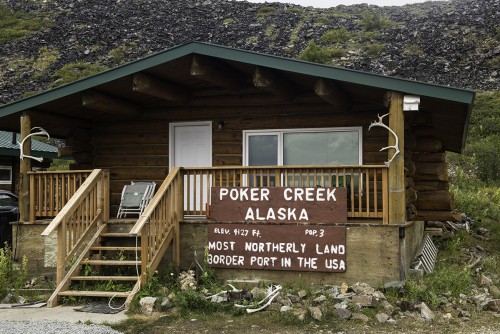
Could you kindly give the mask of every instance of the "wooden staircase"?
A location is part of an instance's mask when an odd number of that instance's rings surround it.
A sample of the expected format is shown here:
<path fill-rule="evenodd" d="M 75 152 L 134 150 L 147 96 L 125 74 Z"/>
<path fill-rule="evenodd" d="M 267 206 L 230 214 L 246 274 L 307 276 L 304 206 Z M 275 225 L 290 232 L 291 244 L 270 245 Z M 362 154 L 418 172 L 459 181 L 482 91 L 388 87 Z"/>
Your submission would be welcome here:
<path fill-rule="evenodd" d="M 128 305 L 140 287 L 142 269 L 140 259 L 141 253 L 140 236 L 134 236 L 129 233 L 135 221 L 131 219 L 127 220 L 111 220 L 101 226 L 89 242 L 87 248 L 75 262 L 51 297 L 48 302 L 49 306 L 54 306 L 61 297 L 84 298 L 89 297 L 94 298 L 125 298 L 124 304 Z"/>
<path fill-rule="evenodd" d="M 179 222 L 183 217 L 183 201 L 182 196 L 183 178 L 178 168 L 174 168 L 164 181 L 143 213 L 137 220 L 117 219 L 109 219 L 109 172 L 102 170 L 94 170 L 52 221 L 42 234 L 46 236 L 57 232 L 57 286 L 47 303 L 48 307 L 57 306 L 62 297 L 126 298 L 124 304 L 127 309 L 135 295 L 146 282 L 148 272 L 154 272 L 169 247 L 173 247 L 173 263 L 179 266 Z"/>

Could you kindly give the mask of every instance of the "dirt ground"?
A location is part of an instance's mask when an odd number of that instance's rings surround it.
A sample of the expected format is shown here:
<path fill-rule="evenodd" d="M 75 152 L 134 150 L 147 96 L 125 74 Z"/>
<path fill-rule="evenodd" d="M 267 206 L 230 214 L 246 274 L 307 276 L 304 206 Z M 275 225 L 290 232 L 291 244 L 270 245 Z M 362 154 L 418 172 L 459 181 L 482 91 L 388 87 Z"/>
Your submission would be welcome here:
<path fill-rule="evenodd" d="M 320 323 L 293 323 L 287 324 L 272 322 L 276 320 L 265 315 L 251 315 L 232 317 L 221 315 L 199 316 L 195 318 L 184 317 L 173 320 L 168 314 L 160 313 L 150 316 L 134 316 L 127 322 L 118 327 L 112 326 L 125 333 L 159 334 L 164 333 L 180 334 L 193 333 L 228 333 L 253 334 L 262 333 L 283 334 L 288 333 L 293 334 L 306 333 L 343 334 L 374 334 L 378 333 L 391 334 L 408 334 L 412 333 L 427 334 L 445 333 L 462 334 L 500 334 L 500 315 L 489 312 L 483 312 L 467 320 L 463 318 L 447 320 L 439 318 L 431 322 L 418 321 L 409 318 L 400 320 L 395 324 L 379 324 L 372 321 L 365 323 L 353 321 L 324 321 Z"/>

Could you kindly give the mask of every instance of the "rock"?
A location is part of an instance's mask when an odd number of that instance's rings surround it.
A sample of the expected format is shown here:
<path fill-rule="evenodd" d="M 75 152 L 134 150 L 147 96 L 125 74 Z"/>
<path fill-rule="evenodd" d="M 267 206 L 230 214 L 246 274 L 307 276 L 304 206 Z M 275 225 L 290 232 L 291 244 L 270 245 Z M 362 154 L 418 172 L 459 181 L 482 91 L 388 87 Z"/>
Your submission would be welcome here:
<path fill-rule="evenodd" d="M 162 309 L 167 309 L 172 307 L 173 305 L 173 304 L 170 298 L 166 297 L 163 297 L 160 305 Z"/>
<path fill-rule="evenodd" d="M 301 308 L 299 309 L 293 309 L 292 313 L 301 321 L 304 321 L 305 319 L 306 314 L 306 310 L 305 310 Z"/>
<path fill-rule="evenodd" d="M 363 307 L 375 307 L 376 305 L 376 300 L 373 296 L 365 295 L 357 295 L 352 297 L 352 302 Z"/>
<path fill-rule="evenodd" d="M 346 309 L 335 309 L 333 313 L 336 318 L 343 320 L 347 320 L 352 316 L 352 312 L 350 310 Z"/>
<path fill-rule="evenodd" d="M 280 312 L 284 313 L 289 312 L 293 309 L 291 306 L 281 306 L 280 311 Z"/>
<path fill-rule="evenodd" d="M 487 305 L 490 310 L 494 312 L 500 312 L 500 299 L 495 299 L 490 301 L 489 301 Z"/>
<path fill-rule="evenodd" d="M 314 303 L 316 304 L 320 304 L 327 300 L 327 297 L 324 295 L 320 295 L 320 296 L 314 299 L 313 302 Z"/>
<path fill-rule="evenodd" d="M 343 283 L 342 284 L 340 288 L 340 293 L 342 294 L 346 294 L 349 287 L 348 286 L 345 282 Z"/>
<path fill-rule="evenodd" d="M 214 303 L 221 303 L 229 301 L 227 295 L 215 295 L 211 297 L 210 301 Z"/>
<path fill-rule="evenodd" d="M 355 320 L 359 320 L 363 322 L 367 322 L 369 321 L 369 317 L 364 314 L 360 313 L 353 313 L 351 317 L 351 319 Z"/>
<path fill-rule="evenodd" d="M 309 307 L 309 312 L 312 318 L 316 320 L 321 321 L 323 316 L 321 309 L 318 307 Z"/>
<path fill-rule="evenodd" d="M 433 320 L 435 317 L 434 313 L 433 313 L 427 305 L 423 302 L 420 304 L 416 306 L 421 309 L 420 310 L 421 317 L 427 320 Z"/>
<path fill-rule="evenodd" d="M 298 297 L 302 299 L 306 297 L 308 293 L 307 292 L 306 290 L 300 290 L 297 295 L 298 295 Z"/>
<path fill-rule="evenodd" d="M 384 289 L 396 289 L 400 290 L 404 288 L 405 286 L 405 282 L 403 281 L 391 281 L 384 284 Z"/>
<path fill-rule="evenodd" d="M 386 299 L 385 295 L 381 292 L 379 291 L 375 291 L 372 295 L 378 300 L 384 300 Z"/>
<path fill-rule="evenodd" d="M 153 310 L 155 302 L 156 302 L 157 298 L 153 297 L 144 297 L 140 299 L 139 303 L 141 307 L 141 312 L 144 314 L 151 314 Z"/>
<path fill-rule="evenodd" d="M 465 310 L 460 310 L 459 315 L 459 317 L 466 318 L 470 318 L 471 316 L 470 312 Z"/>
<path fill-rule="evenodd" d="M 354 292 L 358 295 L 372 295 L 375 291 L 375 289 L 365 283 L 358 283 L 360 282 L 356 283 L 351 287 Z"/>
<path fill-rule="evenodd" d="M 340 303 L 335 304 L 334 307 L 336 309 L 344 309 L 348 308 L 348 305 L 346 300 L 345 300 Z"/>
<path fill-rule="evenodd" d="M 0 303 L 3 304 L 9 304 L 11 301 L 13 297 L 13 295 L 9 292 L 1 301 Z"/>
<path fill-rule="evenodd" d="M 491 285 L 489 288 L 489 291 L 493 298 L 496 299 L 500 299 L 500 289 L 498 289 L 495 285 Z"/>
<path fill-rule="evenodd" d="M 377 321 L 380 323 L 384 323 L 391 317 L 385 313 L 378 313 L 376 316 Z"/>
<path fill-rule="evenodd" d="M 395 319 L 391 318 L 389 318 L 386 322 L 386 323 L 391 325 L 395 325 L 397 322 Z"/>
<path fill-rule="evenodd" d="M 453 319 L 453 317 L 451 313 L 445 313 L 443 316 L 444 319 L 449 320 Z"/>

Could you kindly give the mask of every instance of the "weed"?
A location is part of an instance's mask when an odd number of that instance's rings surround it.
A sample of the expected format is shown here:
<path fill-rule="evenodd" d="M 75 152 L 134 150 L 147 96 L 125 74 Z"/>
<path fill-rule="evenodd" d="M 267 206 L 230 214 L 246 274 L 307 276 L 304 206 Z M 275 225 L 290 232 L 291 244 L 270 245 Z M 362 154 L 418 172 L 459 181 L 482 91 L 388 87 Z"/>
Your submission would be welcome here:
<path fill-rule="evenodd" d="M 232 18 L 227 18 L 223 20 L 223 24 L 226 26 L 228 26 L 234 23 L 234 19 Z"/>
<path fill-rule="evenodd" d="M 28 275 L 27 266 L 27 258 L 24 256 L 18 268 L 16 268 L 13 259 L 12 255 L 12 251 L 9 245 L 5 243 L 4 247 L 0 249 L 0 299 L 1 299 L 8 295 L 9 292 L 13 292 L 15 296 L 19 296 L 19 290 L 24 287 L 26 283 Z"/>
<path fill-rule="evenodd" d="M 276 10 L 274 7 L 270 6 L 263 6 L 258 9 L 257 14 L 258 18 L 262 20 L 274 14 Z"/>
<path fill-rule="evenodd" d="M 59 53 L 57 49 L 50 49 L 46 46 L 44 46 L 39 49 L 39 57 L 35 59 L 34 64 L 33 62 L 32 68 L 39 72 L 35 75 L 39 77 L 43 74 L 41 72 L 45 71 L 47 68 L 57 60 Z"/>
<path fill-rule="evenodd" d="M 375 44 L 369 44 L 365 46 L 365 50 L 368 56 L 375 57 L 379 56 L 384 49 L 385 47 L 386 46 L 382 44 L 378 44 L 374 43 Z"/>
<path fill-rule="evenodd" d="M 338 28 L 340 29 L 335 29 L 329 30 L 322 35 L 320 39 L 322 41 L 329 43 L 343 43 L 347 42 L 350 38 L 350 33 L 344 28 Z"/>
<path fill-rule="evenodd" d="M 53 23 L 49 20 L 43 17 L 35 17 L 27 13 L 17 12 L 11 10 L 3 4 L 0 4 L 0 45 L 4 44 L 13 40 L 24 37 L 33 32 L 38 31 L 51 26 Z"/>
<path fill-rule="evenodd" d="M 128 51 L 136 47 L 137 43 L 133 42 L 127 45 L 123 45 L 109 51 L 108 55 L 111 57 L 114 64 L 119 65 L 125 63 L 127 59 L 127 55 Z"/>
<path fill-rule="evenodd" d="M 101 65 L 89 64 L 82 62 L 78 62 L 65 65 L 60 69 L 56 71 L 53 76 L 55 80 L 51 86 L 54 87 L 63 84 L 72 82 L 106 70 L 107 68 Z"/>
<path fill-rule="evenodd" d="M 308 44 L 306 48 L 301 52 L 298 58 L 306 61 L 318 63 L 323 63 L 323 64 L 327 63 L 331 60 L 329 48 L 316 44 L 312 39 Z"/>
<path fill-rule="evenodd" d="M 326 17 L 322 16 L 321 16 L 317 18 L 314 23 L 317 26 L 322 26 L 327 25 L 332 21 Z"/>
<path fill-rule="evenodd" d="M 407 56 L 419 56 L 423 54 L 423 53 L 422 49 L 418 46 L 414 44 L 407 44 L 404 49 L 403 53 Z"/>
<path fill-rule="evenodd" d="M 302 15 L 303 13 L 303 9 L 300 7 L 295 7 L 291 8 L 288 8 L 288 12 L 298 15 Z"/>
<path fill-rule="evenodd" d="M 366 11 L 362 14 L 362 18 L 361 25 L 365 27 L 363 28 L 367 31 L 381 30 L 381 29 L 389 27 L 392 25 L 391 21 L 384 17 L 378 13 L 374 12 Z"/>

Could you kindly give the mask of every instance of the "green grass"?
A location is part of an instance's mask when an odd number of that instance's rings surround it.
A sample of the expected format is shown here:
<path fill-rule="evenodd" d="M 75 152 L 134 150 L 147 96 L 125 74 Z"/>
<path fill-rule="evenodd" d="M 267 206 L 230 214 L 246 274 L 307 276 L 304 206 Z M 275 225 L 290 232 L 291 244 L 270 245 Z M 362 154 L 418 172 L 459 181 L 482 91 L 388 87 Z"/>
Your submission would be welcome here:
<path fill-rule="evenodd" d="M 366 31 L 374 31 L 383 29 L 392 26 L 393 24 L 390 20 L 376 12 L 365 11 L 362 15 L 361 25 L 363 26 Z"/>
<path fill-rule="evenodd" d="M 321 41 L 333 44 L 334 43 L 343 43 L 347 42 L 350 38 L 351 37 L 349 32 L 344 28 L 337 28 L 339 29 L 335 29 L 329 30 L 322 35 L 320 39 Z"/>
<path fill-rule="evenodd" d="M 44 17 L 38 17 L 26 13 L 13 11 L 3 4 L 0 4 L 0 45 L 4 44 L 13 40 L 24 37 L 33 32 L 39 31 L 52 26 L 52 21 Z"/>
<path fill-rule="evenodd" d="M 372 43 L 374 44 L 369 44 L 364 47 L 364 49 L 367 54 L 368 55 L 372 57 L 378 57 L 382 52 L 385 48 L 385 45 L 376 43 Z"/>
<path fill-rule="evenodd" d="M 276 10 L 274 7 L 270 6 L 262 6 L 264 7 L 260 7 L 257 11 L 257 17 L 262 20 L 274 14 Z"/>
<path fill-rule="evenodd" d="M 84 78 L 107 70 L 108 68 L 100 65 L 90 64 L 82 62 L 78 62 L 65 65 L 54 73 L 53 78 L 55 80 L 52 85 L 53 87 L 67 83 L 73 82 Z"/>

